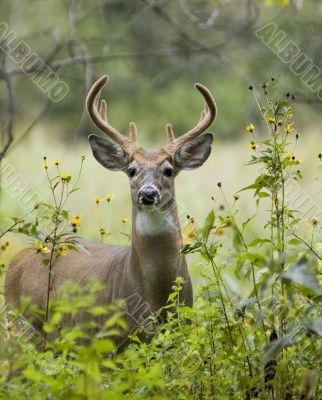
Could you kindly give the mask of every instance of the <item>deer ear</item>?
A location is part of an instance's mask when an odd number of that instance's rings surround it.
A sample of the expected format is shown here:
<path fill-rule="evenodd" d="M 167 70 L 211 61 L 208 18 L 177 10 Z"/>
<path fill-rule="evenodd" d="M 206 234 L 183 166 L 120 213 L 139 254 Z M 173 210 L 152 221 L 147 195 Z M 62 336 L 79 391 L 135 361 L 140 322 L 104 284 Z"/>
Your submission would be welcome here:
<path fill-rule="evenodd" d="M 102 165 L 106 168 L 113 171 L 123 171 L 127 168 L 129 161 L 129 157 L 122 147 L 118 145 L 93 134 L 88 137 L 93 154 L 96 160 Z"/>
<path fill-rule="evenodd" d="M 174 159 L 175 166 L 180 170 L 185 170 L 194 169 L 200 167 L 208 158 L 211 152 L 211 147 L 213 139 L 213 133 L 205 133 L 183 145 L 175 154 Z"/>

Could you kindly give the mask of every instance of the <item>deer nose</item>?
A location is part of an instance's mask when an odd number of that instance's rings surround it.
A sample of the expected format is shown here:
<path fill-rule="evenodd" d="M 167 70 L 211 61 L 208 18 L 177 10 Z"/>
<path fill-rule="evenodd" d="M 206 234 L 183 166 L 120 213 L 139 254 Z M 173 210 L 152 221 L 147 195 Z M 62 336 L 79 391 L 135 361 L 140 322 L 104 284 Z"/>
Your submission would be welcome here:
<path fill-rule="evenodd" d="M 160 199 L 160 195 L 158 191 L 155 187 L 151 186 L 145 186 L 139 191 L 138 196 L 138 200 L 139 204 L 146 205 L 156 205 L 159 203 Z"/>

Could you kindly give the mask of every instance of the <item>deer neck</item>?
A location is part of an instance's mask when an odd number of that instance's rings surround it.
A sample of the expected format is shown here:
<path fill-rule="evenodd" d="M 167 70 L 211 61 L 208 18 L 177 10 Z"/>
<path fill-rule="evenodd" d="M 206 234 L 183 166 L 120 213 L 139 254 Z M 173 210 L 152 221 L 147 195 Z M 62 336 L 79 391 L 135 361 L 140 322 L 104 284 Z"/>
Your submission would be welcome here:
<path fill-rule="evenodd" d="M 180 261 L 182 257 L 180 254 L 181 244 L 181 230 L 175 201 L 164 210 L 160 210 L 156 208 L 140 208 L 134 204 L 132 216 L 132 253 L 134 263 L 140 275 L 142 285 L 153 310 L 157 310 L 165 304 L 174 282 L 179 273 Z"/>

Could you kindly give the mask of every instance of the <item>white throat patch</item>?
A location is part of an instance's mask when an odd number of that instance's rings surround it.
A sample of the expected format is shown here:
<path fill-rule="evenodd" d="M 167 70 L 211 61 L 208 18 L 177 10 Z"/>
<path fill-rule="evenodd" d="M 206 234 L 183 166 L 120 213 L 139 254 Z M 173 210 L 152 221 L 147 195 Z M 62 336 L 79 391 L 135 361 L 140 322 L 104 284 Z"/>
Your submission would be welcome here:
<path fill-rule="evenodd" d="M 161 234 L 168 233 L 172 231 L 176 228 L 173 219 L 171 215 L 162 213 L 161 211 L 150 206 L 146 207 L 142 207 L 138 212 L 136 216 L 135 225 L 136 230 L 138 235 L 142 236 L 151 235 L 156 235 Z"/>

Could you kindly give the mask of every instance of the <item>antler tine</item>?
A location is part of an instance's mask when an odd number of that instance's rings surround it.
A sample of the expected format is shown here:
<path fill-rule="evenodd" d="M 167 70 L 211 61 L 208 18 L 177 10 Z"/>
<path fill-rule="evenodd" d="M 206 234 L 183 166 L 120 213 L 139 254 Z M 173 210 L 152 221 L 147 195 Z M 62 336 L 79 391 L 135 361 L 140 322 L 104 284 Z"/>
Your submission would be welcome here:
<path fill-rule="evenodd" d="M 201 93 L 204 98 L 206 102 L 204 109 L 201 113 L 200 119 L 197 125 L 192 129 L 187 132 L 181 136 L 175 139 L 174 138 L 173 131 L 170 135 L 168 128 L 169 124 L 167 125 L 168 141 L 166 148 L 167 151 L 173 154 L 186 143 L 192 140 L 200 135 L 212 124 L 216 117 L 217 109 L 215 101 L 212 95 L 209 90 L 204 86 L 196 82 L 195 86 L 197 90 Z"/>
<path fill-rule="evenodd" d="M 175 138 L 172 126 L 171 124 L 167 124 L 166 127 L 167 134 L 168 140 L 168 142 L 172 142 L 176 139 Z"/>
<path fill-rule="evenodd" d="M 134 122 L 130 122 L 130 138 L 132 142 L 136 142 L 137 140 L 137 127 L 135 123 Z"/>
<path fill-rule="evenodd" d="M 137 137 L 135 124 L 131 126 L 131 130 L 130 137 L 125 136 L 119 132 L 107 122 L 107 105 L 104 99 L 100 102 L 100 107 L 98 111 L 100 93 L 102 89 L 108 80 L 108 76 L 104 75 L 95 82 L 92 86 L 87 96 L 86 100 L 86 104 L 87 110 L 91 118 L 95 125 L 110 137 L 114 141 L 124 148 L 127 152 L 131 153 L 137 148 L 136 137 Z"/>

